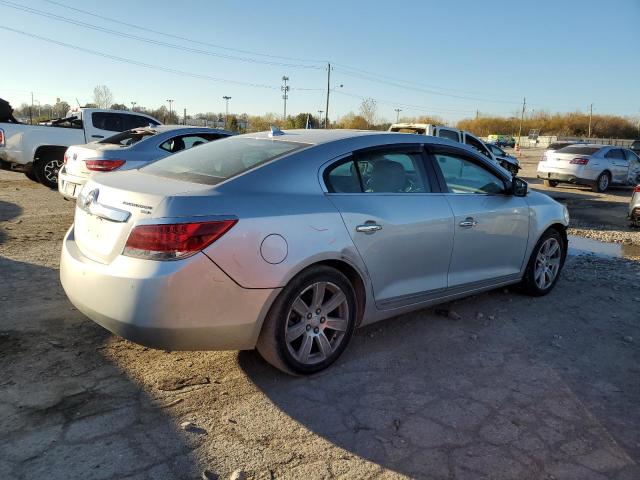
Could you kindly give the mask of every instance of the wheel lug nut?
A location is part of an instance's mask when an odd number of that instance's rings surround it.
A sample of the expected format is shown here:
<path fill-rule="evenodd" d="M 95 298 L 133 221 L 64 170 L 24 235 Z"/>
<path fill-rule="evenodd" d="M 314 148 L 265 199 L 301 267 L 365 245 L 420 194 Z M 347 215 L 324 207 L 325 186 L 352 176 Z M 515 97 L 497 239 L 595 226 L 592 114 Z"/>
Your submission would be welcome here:
<path fill-rule="evenodd" d="M 314 333 L 318 334 L 317 333 L 319 332 L 319 328 L 317 327 L 314 328 Z"/>
<path fill-rule="evenodd" d="M 307 319 L 311 319 L 312 318 L 312 314 L 310 313 L 307 314 Z"/>
<path fill-rule="evenodd" d="M 320 308 L 319 310 L 318 308 L 316 311 L 316 314 L 320 314 L 321 312 Z"/>
<path fill-rule="evenodd" d="M 309 331 L 311 329 L 311 325 L 307 324 L 306 327 L 306 331 Z"/>
<path fill-rule="evenodd" d="M 321 317 L 320 322 L 320 323 L 324 323 L 326 321 L 325 317 Z"/>

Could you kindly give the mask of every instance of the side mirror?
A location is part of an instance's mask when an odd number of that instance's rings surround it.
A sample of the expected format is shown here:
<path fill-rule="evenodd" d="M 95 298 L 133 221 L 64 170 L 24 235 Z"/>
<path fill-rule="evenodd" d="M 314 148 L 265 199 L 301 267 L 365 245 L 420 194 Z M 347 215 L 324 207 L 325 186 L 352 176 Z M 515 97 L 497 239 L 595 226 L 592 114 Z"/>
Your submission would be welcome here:
<path fill-rule="evenodd" d="M 528 183 L 520 178 L 515 176 L 512 181 L 511 190 L 512 195 L 520 197 L 525 197 L 528 192 Z"/>

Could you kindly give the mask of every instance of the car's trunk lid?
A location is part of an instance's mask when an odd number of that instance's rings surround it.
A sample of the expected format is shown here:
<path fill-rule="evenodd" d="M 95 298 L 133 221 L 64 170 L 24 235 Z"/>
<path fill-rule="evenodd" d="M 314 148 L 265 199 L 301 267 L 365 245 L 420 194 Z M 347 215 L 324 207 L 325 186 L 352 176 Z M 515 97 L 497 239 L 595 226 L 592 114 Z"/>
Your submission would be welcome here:
<path fill-rule="evenodd" d="M 86 166 L 86 160 L 93 159 L 99 159 L 109 158 L 114 158 L 113 152 L 122 149 L 119 145 L 94 143 L 78 146 L 73 146 L 68 148 L 65 154 L 66 159 L 65 170 L 72 175 L 85 176 L 92 173 Z"/>
<path fill-rule="evenodd" d="M 114 260 L 123 250 L 130 232 L 137 222 L 152 218 L 158 218 L 158 210 L 161 204 L 175 195 L 201 191 L 211 191 L 211 186 L 167 179 L 145 174 L 139 171 L 129 171 L 94 175 L 87 183 L 77 201 L 75 216 L 74 236 L 78 247 L 85 256 L 94 261 L 107 264 Z"/>
<path fill-rule="evenodd" d="M 559 153 L 556 151 L 552 153 L 547 152 L 546 157 L 546 161 L 548 166 L 556 169 L 563 170 L 570 170 L 575 169 L 576 165 L 570 163 L 572 159 L 579 158 L 585 158 L 590 155 L 582 155 L 575 153 Z"/>

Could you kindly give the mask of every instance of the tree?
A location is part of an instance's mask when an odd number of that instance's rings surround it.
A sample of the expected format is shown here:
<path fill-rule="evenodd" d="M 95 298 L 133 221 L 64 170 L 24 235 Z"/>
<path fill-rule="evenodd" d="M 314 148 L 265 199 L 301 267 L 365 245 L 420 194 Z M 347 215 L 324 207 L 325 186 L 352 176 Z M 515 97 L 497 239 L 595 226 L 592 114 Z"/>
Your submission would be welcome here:
<path fill-rule="evenodd" d="M 94 89 L 94 103 L 100 108 L 108 108 L 113 102 L 113 95 L 110 89 L 105 85 L 97 85 Z"/>
<path fill-rule="evenodd" d="M 113 103 L 109 108 L 113 110 L 120 110 L 127 111 L 128 109 L 126 105 L 117 103 Z"/>
<path fill-rule="evenodd" d="M 64 118 L 71 108 L 70 106 L 67 102 L 63 101 L 58 101 L 53 107 L 53 117 L 60 118 Z"/>
<path fill-rule="evenodd" d="M 369 126 L 374 125 L 376 120 L 377 106 L 377 102 L 372 98 L 365 98 L 362 102 L 360 106 L 360 116 L 365 119 L 365 120 Z"/>
<path fill-rule="evenodd" d="M 366 119 L 361 115 L 357 115 L 352 112 L 350 112 L 339 119 L 336 124 L 336 128 L 353 129 L 358 129 L 360 130 L 369 129 L 370 125 Z"/>

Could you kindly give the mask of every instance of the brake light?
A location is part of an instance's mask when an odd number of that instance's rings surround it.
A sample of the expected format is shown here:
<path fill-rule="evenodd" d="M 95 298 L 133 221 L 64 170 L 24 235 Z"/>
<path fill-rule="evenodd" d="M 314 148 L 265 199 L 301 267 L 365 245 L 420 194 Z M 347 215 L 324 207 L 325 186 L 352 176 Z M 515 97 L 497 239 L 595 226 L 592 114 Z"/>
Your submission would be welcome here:
<path fill-rule="evenodd" d="M 589 161 L 589 159 L 585 158 L 574 158 L 568 163 L 572 164 L 583 165 L 587 165 Z"/>
<path fill-rule="evenodd" d="M 98 171 L 102 172 L 115 170 L 125 164 L 127 162 L 124 160 L 85 160 L 85 163 L 88 169 L 92 171 Z"/>
<path fill-rule="evenodd" d="M 69 157 L 69 156 L 65 151 L 65 153 L 63 157 L 63 161 L 64 165 L 66 165 L 68 161 Z"/>
<path fill-rule="evenodd" d="M 634 189 L 634 193 L 640 193 L 640 185 L 637 185 Z"/>
<path fill-rule="evenodd" d="M 139 225 L 132 230 L 126 243 L 123 254 L 132 257 L 157 260 L 169 260 L 187 257 L 205 248 L 217 240 L 237 223 L 236 219 L 228 220 L 170 224 Z"/>
<path fill-rule="evenodd" d="M 3 129 L 0 129 L 0 147 L 4 147 L 5 145 L 5 138 Z"/>

